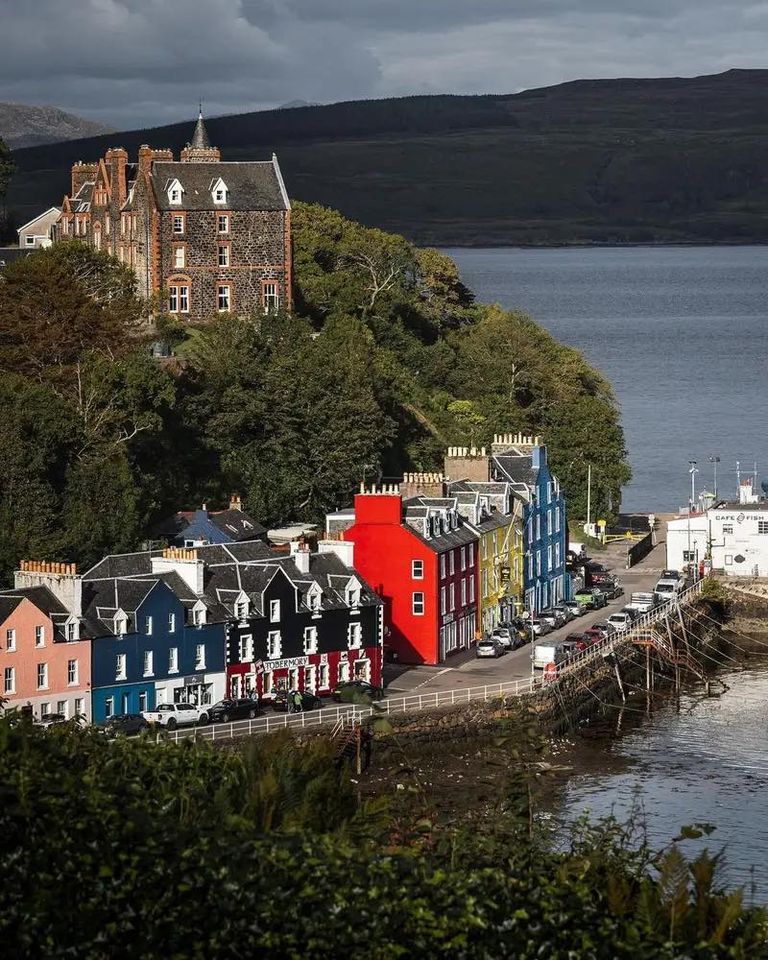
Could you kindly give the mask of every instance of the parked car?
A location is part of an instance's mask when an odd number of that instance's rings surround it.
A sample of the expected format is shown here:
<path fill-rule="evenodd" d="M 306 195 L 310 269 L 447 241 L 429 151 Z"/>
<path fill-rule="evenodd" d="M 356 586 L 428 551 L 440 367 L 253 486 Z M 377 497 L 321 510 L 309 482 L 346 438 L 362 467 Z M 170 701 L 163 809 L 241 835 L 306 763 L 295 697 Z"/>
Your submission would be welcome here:
<path fill-rule="evenodd" d="M 560 643 L 563 651 L 568 659 L 585 648 L 586 644 L 580 641 L 577 641 L 567 638 Z"/>
<path fill-rule="evenodd" d="M 616 578 L 612 578 L 600 585 L 600 588 L 608 600 L 613 600 L 623 595 L 624 589 L 621 583 Z"/>
<path fill-rule="evenodd" d="M 616 632 L 614 626 L 607 621 L 600 621 L 593 624 L 591 628 L 593 630 L 598 630 L 602 633 L 604 638 L 608 637 L 612 634 Z"/>
<path fill-rule="evenodd" d="M 634 609 L 641 613 L 651 612 L 657 604 L 657 600 L 652 592 L 633 592 L 628 603 L 624 607 Z"/>
<path fill-rule="evenodd" d="M 574 632 L 575 633 L 568 634 L 562 644 L 570 644 L 578 651 L 583 651 L 589 645 L 588 640 L 585 634 Z"/>
<path fill-rule="evenodd" d="M 605 639 L 605 637 L 602 631 L 594 627 L 591 627 L 584 631 L 584 636 L 587 638 L 590 645 L 601 642 Z"/>
<path fill-rule="evenodd" d="M 563 662 L 567 657 L 564 649 L 562 643 L 544 643 L 538 644 L 534 647 L 533 662 L 534 669 L 544 669 L 548 664 L 552 663 L 557 664 Z"/>
<path fill-rule="evenodd" d="M 198 724 L 203 725 L 208 723 L 209 716 L 207 707 L 200 707 L 187 703 L 176 703 L 172 704 L 161 704 L 151 711 L 143 711 L 142 715 L 147 722 L 171 730 L 181 726 L 189 726 Z"/>
<path fill-rule="evenodd" d="M 660 579 L 665 580 L 682 580 L 683 578 L 679 570 L 673 569 L 663 569 Z"/>
<path fill-rule="evenodd" d="M 573 599 L 573 600 L 564 601 L 563 606 L 570 610 L 570 611 L 574 617 L 583 616 L 586 612 L 586 608 Z"/>
<path fill-rule="evenodd" d="M 548 608 L 539 612 L 539 618 L 549 623 L 552 629 L 557 629 L 565 625 L 567 621 L 566 617 L 559 611 L 554 608 Z"/>
<path fill-rule="evenodd" d="M 372 700 L 379 700 L 383 698 L 385 694 L 384 689 L 376 686 L 364 680 L 352 680 L 338 684 L 332 694 L 332 699 L 337 702 L 356 702 Z"/>
<path fill-rule="evenodd" d="M 227 722 L 244 719 L 252 719 L 261 713 L 259 702 L 253 699 L 247 698 L 236 699 L 226 698 L 211 706 L 209 710 L 209 722 Z"/>
<path fill-rule="evenodd" d="M 479 641 L 476 647 L 476 658 L 497 658 L 503 655 L 505 649 L 496 637 L 490 636 Z"/>
<path fill-rule="evenodd" d="M 48 728 L 57 724 L 66 723 L 67 719 L 65 715 L 61 713 L 46 713 L 41 716 L 38 722 L 41 727 Z"/>
<path fill-rule="evenodd" d="M 308 691 L 302 691 L 298 693 L 300 700 L 300 707 L 298 712 L 304 712 L 322 707 L 323 703 L 320 697 Z M 272 703 L 272 709 L 276 712 L 288 712 L 289 704 L 289 695 L 288 691 L 282 690 L 277 692 Z M 295 691 L 290 695 L 294 698 L 293 705 L 293 709 L 295 713 L 297 709 L 295 701 L 296 692 Z M 336 697 L 334 693 L 334 699 L 341 699 Z"/>
<path fill-rule="evenodd" d="M 549 623 L 544 620 L 537 618 L 533 618 L 525 622 L 528 630 L 533 632 L 534 637 L 543 636 L 551 632 L 552 629 Z"/>
<path fill-rule="evenodd" d="M 565 602 L 555 605 L 554 609 L 562 614 L 565 618 L 565 622 L 567 623 L 574 619 L 577 615 Z"/>
<path fill-rule="evenodd" d="M 597 602 L 592 589 L 584 589 L 577 592 L 574 598 L 584 610 L 595 609 Z"/>
<path fill-rule="evenodd" d="M 113 738 L 119 735 L 129 736 L 136 735 L 148 729 L 149 725 L 143 714 L 122 714 L 115 715 L 107 719 L 104 726 L 104 732 L 108 737 Z"/>
<path fill-rule="evenodd" d="M 592 588 L 592 593 L 595 599 L 594 608 L 598 609 L 606 606 L 608 601 L 605 592 L 598 588 Z"/>
<path fill-rule="evenodd" d="M 653 591 L 659 602 L 666 602 L 676 598 L 681 589 L 681 581 L 674 579 L 660 579 L 655 586 Z"/>
<path fill-rule="evenodd" d="M 617 632 L 623 632 L 629 629 L 632 623 L 632 617 L 627 613 L 622 611 L 613 614 L 608 617 L 608 622 L 615 628 Z"/>
<path fill-rule="evenodd" d="M 630 616 L 632 623 L 640 616 L 639 611 L 634 608 L 628 606 L 624 606 L 620 612 L 626 613 Z"/>
<path fill-rule="evenodd" d="M 514 647 L 514 639 L 512 631 L 507 627 L 498 626 L 492 630 L 490 634 L 491 638 L 495 639 L 507 650 L 511 651 Z"/>

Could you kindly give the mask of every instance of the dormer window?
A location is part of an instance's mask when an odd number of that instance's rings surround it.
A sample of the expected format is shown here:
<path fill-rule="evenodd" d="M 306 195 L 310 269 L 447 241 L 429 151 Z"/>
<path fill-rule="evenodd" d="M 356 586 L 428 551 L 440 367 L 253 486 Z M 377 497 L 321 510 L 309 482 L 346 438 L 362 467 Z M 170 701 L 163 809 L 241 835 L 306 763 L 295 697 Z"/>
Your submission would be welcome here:
<path fill-rule="evenodd" d="M 215 204 L 225 205 L 228 200 L 228 188 L 222 179 L 220 177 L 212 183 L 211 190 L 213 200 Z"/>
<path fill-rule="evenodd" d="M 346 601 L 349 607 L 353 608 L 359 606 L 361 593 L 360 586 L 357 581 L 351 580 L 348 585 L 346 592 Z"/>
<path fill-rule="evenodd" d="M 65 638 L 67 642 L 75 641 L 79 639 L 79 621 L 75 618 L 69 618 L 65 624 Z"/>
<path fill-rule="evenodd" d="M 234 607 L 235 616 L 238 621 L 244 621 L 247 619 L 249 612 L 249 599 L 245 593 L 241 592 L 238 596 L 235 602 Z"/>
<path fill-rule="evenodd" d="M 321 611 L 322 591 L 314 584 L 307 594 L 306 600 L 309 610 L 315 613 Z"/>
<path fill-rule="evenodd" d="M 168 202 L 173 205 L 179 205 L 182 203 L 183 195 L 183 189 L 180 183 L 176 178 L 168 182 L 167 190 Z"/>
<path fill-rule="evenodd" d="M 206 624 L 207 618 L 207 611 L 205 606 L 201 601 L 195 604 L 192 610 L 192 622 L 194 626 L 202 626 Z"/>
<path fill-rule="evenodd" d="M 115 623 L 115 631 L 118 636 L 122 636 L 126 634 L 128 629 L 128 622 L 125 616 L 116 618 Z"/>

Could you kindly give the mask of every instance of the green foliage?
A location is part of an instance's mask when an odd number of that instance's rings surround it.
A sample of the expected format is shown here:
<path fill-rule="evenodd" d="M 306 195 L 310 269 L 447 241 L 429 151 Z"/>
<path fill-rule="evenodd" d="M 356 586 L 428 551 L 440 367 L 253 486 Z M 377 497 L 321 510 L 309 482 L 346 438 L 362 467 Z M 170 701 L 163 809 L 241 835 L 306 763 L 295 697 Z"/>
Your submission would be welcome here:
<path fill-rule="evenodd" d="M 195 330 L 161 314 L 150 331 L 129 269 L 80 243 L 59 244 L 14 263 L 0 277 L 0 399 L 5 415 L 0 434 L 0 575 L 6 575 L 23 555 L 91 563 L 105 552 L 131 549 L 168 512 L 197 502 L 224 503 L 234 490 L 243 494 L 246 508 L 269 526 L 293 519 L 321 522 L 324 513 L 346 503 L 361 481 L 396 476 L 409 469 L 440 469 L 447 444 L 487 444 L 496 432 L 522 430 L 543 435 L 570 499 L 572 514 L 582 512 L 588 461 L 593 467 L 594 509 L 610 517 L 628 475 L 617 409 L 608 384 L 574 351 L 560 345 L 526 316 L 475 304 L 452 261 L 438 250 L 416 250 L 401 237 L 364 227 L 322 207 L 297 203 L 293 212 L 297 313 L 247 317 L 219 316 Z M 150 359 L 147 346 L 157 336 L 175 345 L 180 359 L 167 365 Z"/>
<path fill-rule="evenodd" d="M 48 732 L 0 718 L 0 931 L 5 955 L 32 960 L 121 960 L 139 953 L 148 960 L 172 957 L 206 960 L 271 956 L 313 958 L 369 956 L 381 960 L 410 957 L 480 958 L 634 960 L 672 960 L 685 956 L 709 960 L 765 955 L 766 914 L 745 907 L 738 892 L 721 891 L 716 880 L 718 860 L 705 854 L 688 863 L 676 846 L 656 858 L 618 824 L 580 825 L 566 851 L 552 852 L 502 815 L 499 827 L 444 828 L 425 815 L 416 816 L 401 840 L 393 840 L 380 805 L 361 804 L 346 774 L 335 771 L 333 743 L 318 738 L 301 745 L 286 736 L 251 741 L 224 751 L 191 741 L 153 744 L 144 739 L 108 741 L 96 731 L 62 727 Z"/>

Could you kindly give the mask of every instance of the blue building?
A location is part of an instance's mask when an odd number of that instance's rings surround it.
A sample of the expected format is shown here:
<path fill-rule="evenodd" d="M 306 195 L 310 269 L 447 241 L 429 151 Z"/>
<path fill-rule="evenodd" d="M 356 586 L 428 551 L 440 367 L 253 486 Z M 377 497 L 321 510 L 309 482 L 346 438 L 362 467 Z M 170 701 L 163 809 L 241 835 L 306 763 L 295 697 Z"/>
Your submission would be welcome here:
<path fill-rule="evenodd" d="M 154 557 L 138 554 L 107 558 L 83 576 L 83 607 L 92 640 L 92 712 L 94 723 L 102 723 L 112 715 L 142 712 L 164 702 L 191 702 L 206 706 L 225 696 L 225 616 L 202 593 L 203 567 L 192 551 L 171 550 Z"/>
<path fill-rule="evenodd" d="M 205 503 L 200 509 L 178 512 L 159 526 L 155 532 L 156 536 L 176 546 L 189 548 L 198 546 L 234 543 L 255 540 L 266 541 L 266 529 L 257 521 L 243 511 L 241 497 L 232 495 L 228 509 L 209 510 Z"/>
<path fill-rule="evenodd" d="M 565 570 L 567 534 L 566 503 L 559 482 L 549 469 L 546 446 L 536 437 L 509 434 L 496 436 L 491 449 L 491 472 L 493 479 L 511 482 L 513 494 L 523 502 L 524 543 L 525 557 L 523 584 L 525 597 L 525 608 L 530 611 L 540 611 L 570 596 L 569 578 Z"/>

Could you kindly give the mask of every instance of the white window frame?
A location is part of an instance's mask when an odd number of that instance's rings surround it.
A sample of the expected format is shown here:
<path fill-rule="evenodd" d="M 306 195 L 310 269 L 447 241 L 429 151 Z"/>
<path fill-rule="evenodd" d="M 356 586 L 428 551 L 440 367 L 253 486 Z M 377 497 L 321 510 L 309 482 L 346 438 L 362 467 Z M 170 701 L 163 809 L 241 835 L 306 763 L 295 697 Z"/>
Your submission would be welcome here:
<path fill-rule="evenodd" d="M 204 643 L 197 643 L 195 649 L 195 670 L 206 670 L 206 649 Z"/>
<path fill-rule="evenodd" d="M 148 636 L 152 636 L 153 632 L 153 619 L 152 615 L 147 615 L 144 619 L 144 634 Z"/>
<path fill-rule="evenodd" d="M 231 290 L 231 285 L 227 284 L 219 284 L 217 287 L 217 308 L 219 313 L 231 312 L 232 301 Z"/>
<path fill-rule="evenodd" d="M 204 606 L 194 607 L 192 613 L 192 621 L 194 626 L 201 626 L 206 624 L 207 618 L 207 612 Z"/>
<path fill-rule="evenodd" d="M 230 267 L 230 244 L 218 244 L 218 264 L 219 268 Z"/>
<path fill-rule="evenodd" d="M 172 633 L 176 632 L 176 615 L 174 612 L 170 612 L 168 618 L 168 632 Z"/>
<path fill-rule="evenodd" d="M 424 580 L 424 561 L 420 559 L 412 559 L 411 564 L 411 577 L 415 580 Z"/>
<path fill-rule="evenodd" d="M 253 661 L 254 657 L 254 653 L 253 638 L 251 634 L 241 635 L 238 639 L 238 655 L 240 663 L 249 663 Z"/>
<path fill-rule="evenodd" d="M 47 662 L 37 663 L 36 677 L 38 690 L 48 690 L 48 666 Z"/>
<path fill-rule="evenodd" d="M 127 679 L 127 655 L 124 653 L 119 653 L 116 655 L 115 670 L 115 681 Z"/>
<path fill-rule="evenodd" d="M 236 601 L 234 613 L 237 620 L 241 622 L 247 620 L 249 612 L 249 603 L 247 599 Z"/>
<path fill-rule="evenodd" d="M 186 247 L 183 245 L 176 245 L 174 248 L 174 269 L 184 269 L 186 266 Z"/>
<path fill-rule="evenodd" d="M 111 718 L 114 714 L 114 697 L 106 697 L 105 700 L 105 718 L 107 719 Z"/>
<path fill-rule="evenodd" d="M 277 281 L 267 281 L 262 284 L 262 290 L 263 308 L 265 313 L 277 311 L 279 307 L 279 289 Z"/>
<path fill-rule="evenodd" d="M 446 554 L 441 552 L 440 557 L 440 575 L 441 579 L 444 579 L 446 575 Z"/>
<path fill-rule="evenodd" d="M 412 615 L 417 616 L 425 616 L 425 593 L 422 591 L 414 591 L 412 594 Z"/>
<path fill-rule="evenodd" d="M 462 571 L 466 570 L 466 547 L 462 546 L 460 549 L 460 568 Z"/>
<path fill-rule="evenodd" d="M 67 680 L 68 686 L 75 686 L 79 685 L 79 665 L 77 659 L 70 659 L 67 664 Z"/>
<path fill-rule="evenodd" d="M 45 629 L 44 625 L 36 625 L 35 630 L 35 647 L 40 648 L 45 646 Z"/>
<path fill-rule="evenodd" d="M 178 647 L 170 647 L 169 651 L 168 674 L 175 674 L 179 672 L 179 651 Z"/>
<path fill-rule="evenodd" d="M 174 236 L 183 236 L 186 232 L 186 217 L 182 214 L 174 214 L 172 218 L 172 232 Z"/>
<path fill-rule="evenodd" d="M 346 660 L 339 660 L 337 668 L 337 684 L 348 682 L 350 678 L 349 662 Z"/>
<path fill-rule="evenodd" d="M 279 630 L 269 631 L 267 635 L 267 659 L 272 660 L 279 659 L 282 651 L 282 645 L 281 634 Z"/>
<path fill-rule="evenodd" d="M 354 583 L 347 586 L 346 599 L 347 605 L 354 610 L 360 606 L 361 598 L 361 589 L 359 583 Z"/>
<path fill-rule="evenodd" d="M 15 667 L 4 667 L 4 694 L 8 695 L 12 695 L 16 693 L 15 678 Z"/>
<path fill-rule="evenodd" d="M 271 623 L 279 623 L 281 615 L 281 601 L 278 599 L 269 600 L 269 618 Z"/>
<path fill-rule="evenodd" d="M 467 579 L 462 577 L 461 582 L 461 586 L 460 590 L 461 602 L 462 607 L 467 604 Z"/>
<path fill-rule="evenodd" d="M 217 215 L 217 233 L 220 235 L 228 235 L 230 231 L 230 218 L 229 214 L 220 214 Z"/>
<path fill-rule="evenodd" d="M 327 662 L 318 664 L 318 689 L 328 689 L 330 682 L 330 675 L 329 664 Z"/>
<path fill-rule="evenodd" d="M 15 652 L 16 648 L 16 633 L 15 629 L 6 629 L 6 652 Z"/>
<path fill-rule="evenodd" d="M 304 640 L 303 644 L 304 654 L 308 655 L 317 653 L 318 647 L 317 626 L 308 626 L 304 628 Z"/>
<path fill-rule="evenodd" d="M 455 550 L 449 550 L 449 571 L 450 575 L 454 575 L 455 571 Z"/>
<path fill-rule="evenodd" d="M 154 652 L 151 650 L 145 650 L 143 654 L 143 677 L 150 677 L 154 675 Z"/>
<path fill-rule="evenodd" d="M 356 622 L 348 624 L 347 637 L 347 645 L 349 649 L 360 649 L 362 646 L 362 626 L 359 622 Z"/>

